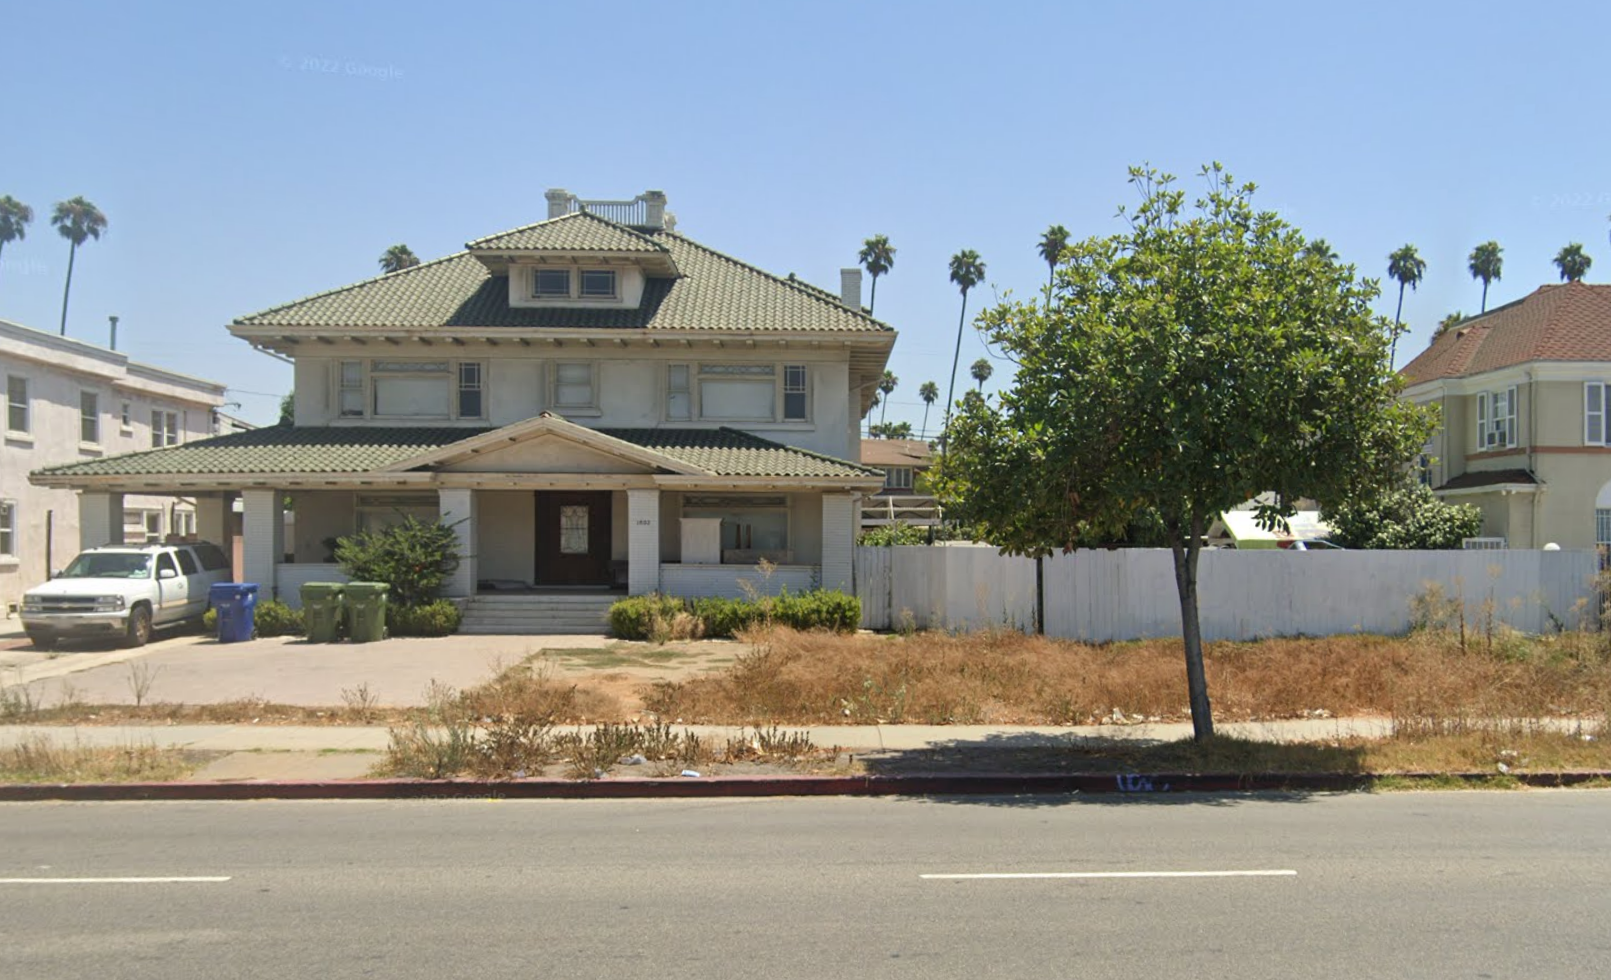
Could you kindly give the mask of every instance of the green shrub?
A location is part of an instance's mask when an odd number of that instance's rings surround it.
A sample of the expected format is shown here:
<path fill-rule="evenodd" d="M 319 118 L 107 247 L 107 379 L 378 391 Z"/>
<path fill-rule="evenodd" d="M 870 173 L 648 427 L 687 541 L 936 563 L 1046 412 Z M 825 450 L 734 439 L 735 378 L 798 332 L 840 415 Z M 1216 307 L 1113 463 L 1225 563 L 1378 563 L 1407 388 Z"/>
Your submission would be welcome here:
<path fill-rule="evenodd" d="M 802 631 L 820 629 L 836 632 L 854 632 L 860 627 L 861 605 L 857 597 L 839 591 L 813 590 L 799 595 L 782 594 L 775 603 L 773 612 L 774 620 L 780 624 Z"/>
<path fill-rule="evenodd" d="M 389 604 L 387 608 L 387 628 L 391 636 L 427 637 L 440 637 L 456 633 L 461 623 L 461 614 L 459 609 L 451 600 L 440 599 L 412 606 Z"/>
<path fill-rule="evenodd" d="M 442 585 L 459 565 L 456 533 L 451 525 L 438 522 L 427 523 L 410 516 L 395 525 L 338 539 L 334 556 L 345 574 L 353 581 L 386 583 L 390 585 L 390 600 L 402 606 L 417 606 L 433 601 Z"/>
<path fill-rule="evenodd" d="M 686 606 L 683 600 L 673 597 L 656 594 L 629 597 L 613 603 L 609 611 L 609 622 L 612 633 L 619 638 L 630 640 L 649 640 L 665 630 L 667 624 L 674 621 L 679 614 L 686 612 Z"/>
<path fill-rule="evenodd" d="M 692 613 L 701 622 L 706 636 L 715 637 L 731 637 L 762 620 L 765 608 L 759 602 L 746 599 L 711 597 L 693 600 Z"/>
<path fill-rule="evenodd" d="M 899 521 L 893 524 L 874 527 L 861 532 L 856 543 L 864 546 L 883 547 L 899 545 L 928 545 L 932 543 L 930 529 L 913 526 Z"/>
<path fill-rule="evenodd" d="M 253 634 L 254 638 L 275 637 L 289 635 L 302 635 L 306 630 L 301 612 L 277 600 L 269 599 L 258 602 L 254 610 L 254 627 Z M 217 634 L 217 610 L 210 608 L 203 614 L 202 625 L 206 632 Z"/>

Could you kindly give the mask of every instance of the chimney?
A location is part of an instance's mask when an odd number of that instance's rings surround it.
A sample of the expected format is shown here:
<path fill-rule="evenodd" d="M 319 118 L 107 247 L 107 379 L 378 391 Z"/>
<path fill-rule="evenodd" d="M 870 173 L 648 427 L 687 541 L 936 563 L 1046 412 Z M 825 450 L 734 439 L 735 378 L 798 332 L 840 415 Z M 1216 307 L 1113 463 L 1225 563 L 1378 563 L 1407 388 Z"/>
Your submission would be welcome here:
<path fill-rule="evenodd" d="M 645 204 L 645 226 L 654 229 L 660 229 L 666 227 L 666 210 L 667 198 L 664 192 L 657 190 L 647 190 L 641 197 Z"/>
<path fill-rule="evenodd" d="M 110 350 L 117 351 L 117 327 L 119 320 L 119 316 L 115 315 L 109 316 L 110 334 Z"/>
<path fill-rule="evenodd" d="M 569 192 L 561 188 L 548 189 L 545 195 L 548 205 L 548 218 L 551 219 L 565 216 L 569 213 L 572 197 Z"/>
<path fill-rule="evenodd" d="M 862 270 L 858 268 L 843 268 L 840 273 L 841 285 L 840 294 L 842 304 L 858 312 L 862 310 L 861 298 L 862 288 Z"/>

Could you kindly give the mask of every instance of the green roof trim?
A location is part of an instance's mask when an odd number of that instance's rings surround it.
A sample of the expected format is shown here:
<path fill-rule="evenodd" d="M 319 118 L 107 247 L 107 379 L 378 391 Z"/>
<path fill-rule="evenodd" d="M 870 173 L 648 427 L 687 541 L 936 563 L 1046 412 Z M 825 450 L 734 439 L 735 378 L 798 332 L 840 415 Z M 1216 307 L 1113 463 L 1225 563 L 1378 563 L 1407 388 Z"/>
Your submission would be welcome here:
<path fill-rule="evenodd" d="M 638 308 L 510 307 L 507 276 L 493 274 L 472 252 L 463 252 L 236 319 L 241 328 L 274 327 L 408 329 L 476 328 L 635 329 L 645 330 L 891 334 L 891 328 L 862 311 L 846 307 L 830 292 L 795 279 L 776 276 L 670 231 L 636 232 L 592 215 L 581 215 L 589 221 L 650 242 L 668 253 L 681 276 L 648 278 Z M 506 236 L 495 236 L 472 243 L 477 248 Z M 562 218 L 529 227 L 534 229 L 568 220 Z"/>
<path fill-rule="evenodd" d="M 65 479 L 77 477 L 248 476 L 272 474 L 363 474 L 494 430 L 487 427 L 306 427 L 274 426 L 225 435 L 182 445 L 60 465 L 39 470 L 38 476 Z M 857 480 L 883 477 L 879 470 L 775 442 L 733 429 L 601 429 L 594 431 L 724 476 Z"/>
<path fill-rule="evenodd" d="M 579 252 L 633 252 L 666 253 L 666 247 L 644 234 L 587 212 L 581 211 L 514 229 L 470 242 L 465 246 L 470 251 L 491 250 Z"/>

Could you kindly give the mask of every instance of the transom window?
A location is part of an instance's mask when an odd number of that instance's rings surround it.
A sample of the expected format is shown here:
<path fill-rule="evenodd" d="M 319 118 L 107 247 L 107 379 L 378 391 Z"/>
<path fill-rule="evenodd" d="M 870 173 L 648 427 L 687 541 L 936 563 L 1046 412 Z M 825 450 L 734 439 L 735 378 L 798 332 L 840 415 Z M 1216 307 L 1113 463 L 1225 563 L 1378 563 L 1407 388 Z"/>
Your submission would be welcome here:
<path fill-rule="evenodd" d="M 100 440 L 98 401 L 98 395 L 93 392 L 83 391 L 81 395 L 81 421 L 80 442 L 88 444 L 98 444 Z"/>
<path fill-rule="evenodd" d="M 809 375 L 805 365 L 758 363 L 702 363 L 697 365 L 673 364 L 667 367 L 665 412 L 668 421 L 698 420 L 724 422 L 734 421 L 747 422 L 807 421 L 809 417 Z"/>
<path fill-rule="evenodd" d="M 8 431 L 25 434 L 30 432 L 30 408 L 28 379 L 20 376 L 7 376 L 7 395 L 8 403 L 7 426 Z"/>
<path fill-rule="evenodd" d="M 340 361 L 337 373 L 338 416 L 345 418 L 397 418 L 477 419 L 485 417 L 485 364 L 476 361 L 426 360 L 375 360 L 368 361 Z"/>
<path fill-rule="evenodd" d="M 1477 398 L 1477 429 L 1479 450 L 1510 448 L 1517 446 L 1517 421 L 1516 388 L 1512 386 L 1498 391 L 1478 393 Z"/>

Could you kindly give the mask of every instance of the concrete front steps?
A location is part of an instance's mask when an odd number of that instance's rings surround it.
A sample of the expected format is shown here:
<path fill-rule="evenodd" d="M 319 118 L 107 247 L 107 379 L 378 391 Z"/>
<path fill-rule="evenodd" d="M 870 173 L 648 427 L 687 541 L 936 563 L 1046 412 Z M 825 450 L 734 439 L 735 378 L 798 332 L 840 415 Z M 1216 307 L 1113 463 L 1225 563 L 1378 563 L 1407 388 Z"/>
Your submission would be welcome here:
<path fill-rule="evenodd" d="M 553 594 L 478 595 L 469 600 L 459 633 L 466 634 L 540 635 L 576 634 L 602 634 L 608 632 L 608 609 L 621 595 L 595 593 Z"/>

